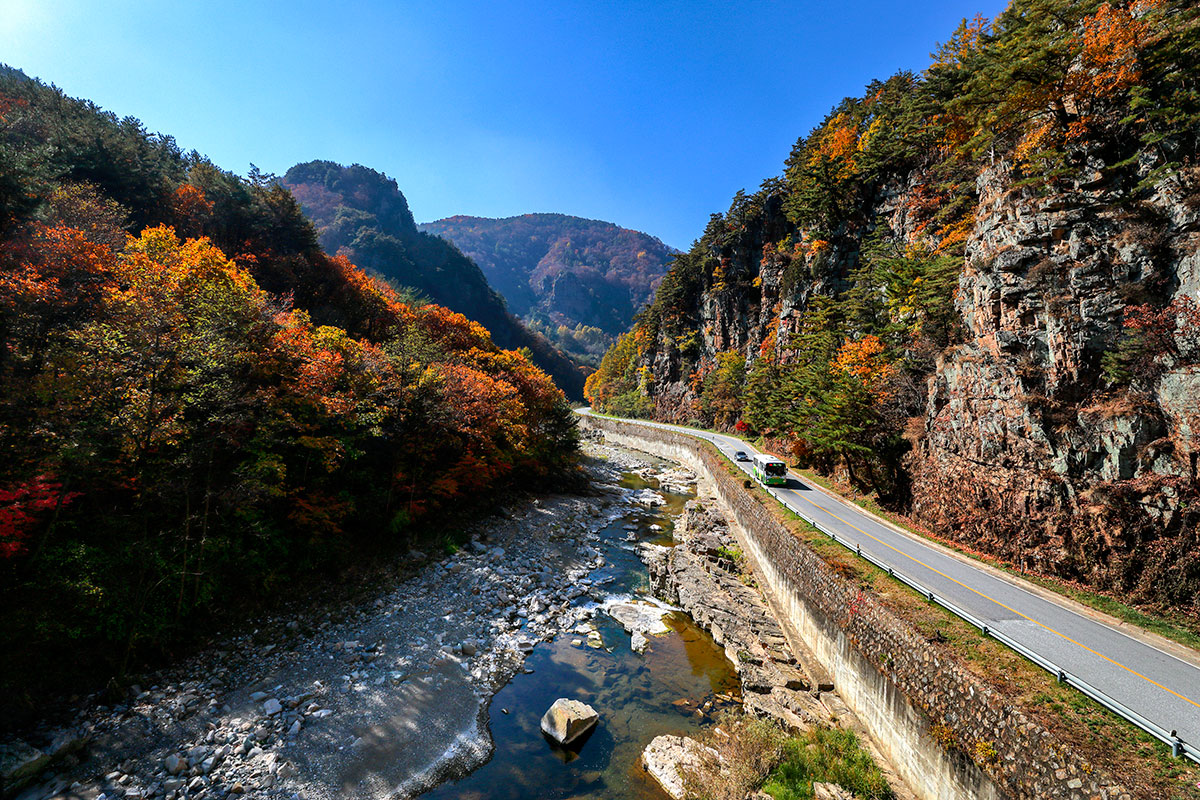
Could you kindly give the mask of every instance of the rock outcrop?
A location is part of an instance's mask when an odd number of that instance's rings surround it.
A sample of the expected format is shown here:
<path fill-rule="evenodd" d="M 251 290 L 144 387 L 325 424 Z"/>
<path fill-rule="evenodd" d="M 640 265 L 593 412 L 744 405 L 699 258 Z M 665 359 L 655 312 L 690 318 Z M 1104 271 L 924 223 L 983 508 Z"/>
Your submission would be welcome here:
<path fill-rule="evenodd" d="M 663 617 L 669 610 L 645 602 L 629 602 L 609 605 L 606 610 L 631 636 L 631 648 L 636 652 L 643 652 L 649 643 L 646 635 L 657 636 L 669 633 L 670 629 L 664 622 Z"/>
<path fill-rule="evenodd" d="M 707 758 L 716 758 L 716 752 L 692 738 L 672 735 L 661 735 L 652 740 L 643 752 L 641 758 L 643 766 L 668 795 L 677 800 L 683 800 L 687 796 L 686 787 L 687 772 L 699 771 L 704 765 Z"/>
<path fill-rule="evenodd" d="M 757 590 L 742 580 L 752 580 L 741 568 L 739 552 L 723 518 L 692 500 L 675 526 L 676 547 L 642 544 L 638 551 L 647 564 L 654 593 L 683 609 L 725 649 L 726 656 L 737 672 L 743 689 L 743 705 L 748 712 L 777 719 L 794 728 L 803 729 L 828 716 L 828 710 L 818 698 L 821 689 L 832 690 L 832 685 L 809 674 L 808 668 L 795 658 L 781 628 Z"/>
<path fill-rule="evenodd" d="M 1177 284 L 1169 297 L 1195 297 L 1195 264 L 1200 257 L 1200 219 L 1193 208 L 1162 196 L 1135 214 L 1122 204 L 1118 187 L 1082 187 L 1051 195 L 1018 185 L 1018 174 L 1003 164 L 979 176 L 979 203 L 955 303 L 965 329 L 964 342 L 942 354 L 930 384 L 921 434 L 910 462 L 913 477 L 912 515 L 936 532 L 1032 569 L 1077 579 L 1153 601 L 1176 602 L 1183 599 L 1153 581 L 1185 578 L 1188 568 L 1178 560 L 1197 536 L 1181 496 L 1195 490 L 1196 398 L 1200 396 L 1200 372 L 1190 366 L 1163 373 L 1152 397 L 1106 391 L 1101 362 L 1121 336 L 1132 287 L 1162 283 Z"/>
<path fill-rule="evenodd" d="M 1200 613 L 1197 517 L 1197 461 L 1200 456 L 1200 365 L 1167 358 L 1148 385 L 1116 386 L 1105 378 L 1104 360 L 1127 335 L 1126 316 L 1140 303 L 1167 304 L 1200 298 L 1200 216 L 1194 203 L 1161 190 L 1151 202 L 1127 206 L 1122 185 L 1078 182 L 1054 192 L 1023 185 L 1021 169 L 999 161 L 981 175 L 953 308 L 961 333 L 942 351 L 910 354 L 929 363 L 903 390 L 908 423 L 897 423 L 909 455 L 894 460 L 887 501 L 936 535 L 1003 558 L 1021 567 L 1094 585 L 1148 604 Z M 721 264 L 723 287 L 709 276 L 685 310 L 687 334 L 664 327 L 640 347 L 632 365 L 640 370 L 650 416 L 683 424 L 703 418 L 703 378 L 723 354 L 738 353 L 748 367 L 761 357 L 795 358 L 789 343 L 818 298 L 844 297 L 869 229 L 835 243 L 818 256 L 782 254 L 771 243 L 795 233 L 777 198 L 767 196 L 761 216 L 712 254 Z M 913 176 L 879 193 L 869 215 L 905 243 L 919 240 L 912 212 L 921 184 Z"/>

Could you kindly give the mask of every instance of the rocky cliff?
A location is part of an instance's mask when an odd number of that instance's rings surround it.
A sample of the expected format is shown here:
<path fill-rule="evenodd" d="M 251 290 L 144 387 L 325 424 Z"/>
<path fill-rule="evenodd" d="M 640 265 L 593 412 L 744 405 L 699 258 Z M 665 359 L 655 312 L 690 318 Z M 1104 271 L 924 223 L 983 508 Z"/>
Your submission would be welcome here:
<path fill-rule="evenodd" d="M 937 534 L 1027 568 L 1090 584 L 1143 603 L 1200 615 L 1200 553 L 1195 506 L 1200 429 L 1200 173 L 1197 163 L 1196 11 L 1166 2 L 1119 6 L 1017 1 L 994 22 L 964 23 L 922 76 L 899 74 L 844 102 L 795 147 L 782 175 L 751 196 L 739 194 L 667 276 L 649 313 L 609 353 L 587 388 L 593 403 L 613 411 L 745 430 L 767 436 L 801 463 L 843 474 Z M 1009 62 L 1018 49 L 1045 71 L 1016 75 Z"/>
<path fill-rule="evenodd" d="M 1131 294 L 1155 293 L 1162 308 L 1197 298 L 1200 230 L 1194 193 L 1183 194 L 1172 181 L 1159 185 L 1141 202 L 1127 203 L 1123 192 L 1095 170 L 1063 191 L 1047 193 L 1016 185 L 1012 171 L 1000 165 L 980 175 L 978 203 L 955 304 L 964 328 L 963 341 L 941 354 L 929 383 L 919 445 L 911 457 L 913 516 L 930 527 L 1027 567 L 1083 580 L 1122 592 L 1195 608 L 1195 582 L 1200 564 L 1194 514 L 1188 506 L 1196 491 L 1197 415 L 1200 411 L 1200 372 L 1189 358 L 1168 359 L 1140 389 L 1115 389 L 1105 375 L 1104 362 L 1125 333 Z"/>

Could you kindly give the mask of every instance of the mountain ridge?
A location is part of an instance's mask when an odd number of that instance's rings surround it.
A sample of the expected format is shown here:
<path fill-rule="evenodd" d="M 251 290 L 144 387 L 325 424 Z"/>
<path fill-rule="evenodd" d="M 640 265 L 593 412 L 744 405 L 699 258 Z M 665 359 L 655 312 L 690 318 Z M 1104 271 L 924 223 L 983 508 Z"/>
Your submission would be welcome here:
<path fill-rule="evenodd" d="M 493 288 L 478 265 L 451 243 L 418 229 L 406 199 L 395 180 L 374 169 L 358 164 L 346 166 L 330 161 L 316 160 L 291 166 L 281 181 L 298 199 L 304 211 L 317 228 L 320 244 L 331 253 L 342 253 L 363 268 L 482 324 L 500 346 L 509 349 L 529 348 L 536 364 L 546 370 L 570 397 L 581 397 L 583 376 L 577 365 L 539 334 L 526 328 L 507 308 L 504 298 Z"/>
<path fill-rule="evenodd" d="M 551 212 L 540 212 L 498 218 L 458 215 L 423 224 L 418 227 L 453 242 L 482 268 L 490 283 L 504 295 L 512 312 L 577 358 L 594 365 L 605 348 L 631 325 L 634 317 L 649 301 L 677 251 L 654 236 L 604 221 Z"/>

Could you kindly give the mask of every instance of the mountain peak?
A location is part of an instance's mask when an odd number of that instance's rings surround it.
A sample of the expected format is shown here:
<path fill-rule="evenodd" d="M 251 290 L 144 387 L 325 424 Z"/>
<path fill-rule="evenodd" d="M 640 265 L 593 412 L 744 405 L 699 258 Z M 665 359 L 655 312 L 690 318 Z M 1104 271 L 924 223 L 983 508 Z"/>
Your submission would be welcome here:
<path fill-rule="evenodd" d="M 595 362 L 608 344 L 630 327 L 637 312 L 649 302 L 676 252 L 658 238 L 611 223 L 556 213 L 529 213 L 505 218 L 493 218 L 459 215 L 420 225 L 420 229 L 449 240 L 478 264 L 491 283 L 505 296 L 510 309 L 560 347 L 583 361 Z"/>

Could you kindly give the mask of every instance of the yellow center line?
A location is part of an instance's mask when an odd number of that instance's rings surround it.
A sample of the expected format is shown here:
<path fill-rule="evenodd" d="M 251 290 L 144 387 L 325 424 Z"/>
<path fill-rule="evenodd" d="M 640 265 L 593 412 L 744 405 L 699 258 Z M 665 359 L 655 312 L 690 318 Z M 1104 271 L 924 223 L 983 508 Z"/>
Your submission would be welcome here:
<path fill-rule="evenodd" d="M 992 602 L 1062 638 L 1169 693 L 1200 709 L 1200 704 L 1144 675 L 1050 627 L 1045 624 L 1022 613 L 976 589 L 929 565 L 917 558 L 883 541 L 840 517 L 812 500 L 808 502 L 852 528 L 882 545 L 940 575 L 987 600 Z"/>
<path fill-rule="evenodd" d="M 900 555 L 904 556 L 960 586 L 1030 622 L 1034 623 L 1049 632 L 1099 657 L 1137 677 L 1175 696 L 1200 709 L 1200 702 L 1195 701 L 1173 690 L 1078 641 L 1019 611 L 927 564 L 915 557 L 883 541 L 830 511 L 814 501 L 808 499 L 808 502 L 841 522 Z"/>

